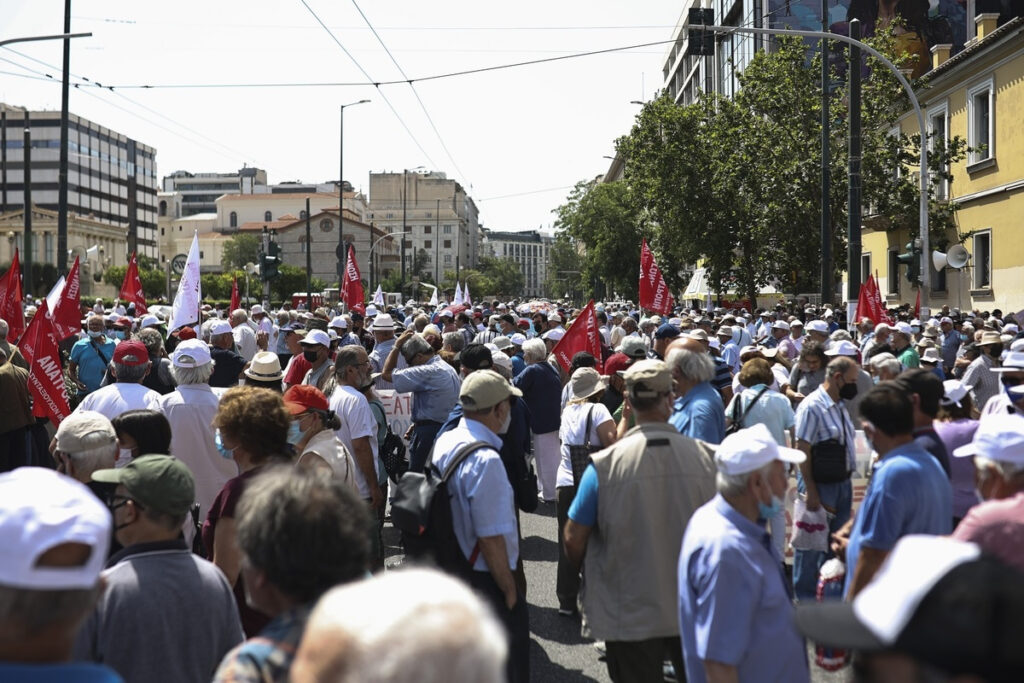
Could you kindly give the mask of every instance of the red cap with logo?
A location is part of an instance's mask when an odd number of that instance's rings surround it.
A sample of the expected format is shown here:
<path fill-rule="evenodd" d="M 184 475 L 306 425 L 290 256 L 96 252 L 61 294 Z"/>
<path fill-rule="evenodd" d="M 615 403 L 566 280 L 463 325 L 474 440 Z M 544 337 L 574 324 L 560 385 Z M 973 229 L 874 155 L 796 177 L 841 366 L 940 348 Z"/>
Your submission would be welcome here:
<path fill-rule="evenodd" d="M 148 352 L 145 346 L 141 341 L 135 340 L 127 340 L 121 342 L 116 346 L 113 357 L 113 362 L 127 366 L 138 366 L 149 362 L 149 357 Z"/>

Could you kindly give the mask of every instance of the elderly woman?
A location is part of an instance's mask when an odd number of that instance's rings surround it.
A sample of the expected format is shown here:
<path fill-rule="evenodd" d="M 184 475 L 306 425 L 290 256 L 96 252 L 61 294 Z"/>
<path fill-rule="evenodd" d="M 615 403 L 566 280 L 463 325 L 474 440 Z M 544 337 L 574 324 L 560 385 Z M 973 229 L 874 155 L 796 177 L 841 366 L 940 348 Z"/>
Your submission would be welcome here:
<path fill-rule="evenodd" d="M 899 360 L 892 354 L 887 352 L 883 352 L 872 357 L 868 364 L 872 375 L 877 378 L 879 382 L 886 381 L 894 379 L 903 371 L 903 367 Z"/>
<path fill-rule="evenodd" d="M 329 408 L 327 397 L 316 387 L 309 385 L 297 385 L 290 388 L 283 396 L 284 404 L 292 418 L 287 439 L 295 448 L 297 454 L 296 467 L 314 470 L 336 478 L 353 490 L 357 491 L 353 474 L 354 462 L 351 455 L 334 432 L 341 426 L 339 417 Z"/>
<path fill-rule="evenodd" d="M 240 577 L 241 559 L 236 537 L 235 510 L 247 482 L 270 464 L 290 462 L 292 449 L 287 440 L 291 417 L 284 405 L 281 396 L 267 389 L 236 387 L 228 390 L 222 397 L 213 425 L 216 429 L 215 441 L 220 457 L 234 461 L 240 473 L 225 484 L 214 500 L 202 529 L 202 539 L 208 556 L 221 570 L 234 590 L 244 631 L 248 637 L 254 636 L 268 623 L 268 618 L 248 606 Z"/>
<path fill-rule="evenodd" d="M 572 565 L 565 553 L 561 531 L 568 520 L 568 512 L 576 493 L 576 483 L 573 476 L 570 448 L 574 446 L 583 446 L 589 443 L 594 450 L 612 445 L 616 440 L 616 424 L 607 407 L 601 402 L 606 386 L 594 367 L 582 366 L 574 371 L 567 386 L 571 388 L 571 396 L 561 415 L 559 437 L 561 441 L 560 458 L 556 479 L 557 501 L 556 509 L 558 546 L 559 550 L 557 572 L 556 593 L 559 604 L 558 614 L 568 616 L 575 614 L 580 583 L 579 573 Z"/>
<path fill-rule="evenodd" d="M 523 392 L 523 398 L 530 412 L 533 437 L 533 450 L 535 458 L 541 499 L 545 502 L 554 502 L 556 498 L 556 486 L 557 472 L 560 456 L 558 434 L 560 423 L 560 403 L 561 383 L 558 372 L 547 362 L 547 351 L 544 341 L 535 338 L 525 342 L 523 346 L 526 368 L 514 378 L 513 384 Z"/>
<path fill-rule="evenodd" d="M 785 396 L 790 399 L 794 407 L 823 383 L 828 362 L 824 347 L 820 343 L 808 340 L 803 345 L 799 355 L 799 360 L 790 375 L 789 385 L 785 388 Z"/>

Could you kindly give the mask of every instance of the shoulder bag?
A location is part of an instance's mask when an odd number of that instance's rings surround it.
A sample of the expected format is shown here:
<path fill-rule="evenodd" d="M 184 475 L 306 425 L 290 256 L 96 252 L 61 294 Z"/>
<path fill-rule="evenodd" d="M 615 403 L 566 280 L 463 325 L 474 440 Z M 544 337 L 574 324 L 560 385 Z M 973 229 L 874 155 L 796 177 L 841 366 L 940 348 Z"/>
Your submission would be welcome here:
<path fill-rule="evenodd" d="M 587 414 L 585 426 L 584 443 L 581 445 L 569 445 L 570 462 L 573 476 L 574 486 L 578 486 L 581 478 L 587 466 L 592 463 L 591 454 L 602 449 L 602 446 L 591 446 L 590 437 L 592 426 L 592 416 L 594 405 L 590 405 Z"/>

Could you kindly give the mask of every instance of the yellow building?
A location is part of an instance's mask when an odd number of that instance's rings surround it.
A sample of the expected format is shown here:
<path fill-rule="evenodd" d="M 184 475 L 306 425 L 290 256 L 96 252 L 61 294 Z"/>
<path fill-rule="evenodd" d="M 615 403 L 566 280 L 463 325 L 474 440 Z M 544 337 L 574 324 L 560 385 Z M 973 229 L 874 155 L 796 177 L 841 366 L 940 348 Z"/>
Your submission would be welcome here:
<path fill-rule="evenodd" d="M 951 308 L 989 310 L 1000 309 L 1005 313 L 1024 309 L 1024 170 L 1024 19 L 1017 18 L 997 27 L 997 14 L 980 14 L 976 20 L 977 35 L 962 52 L 949 59 L 949 45 L 932 48 L 935 67 L 929 75 L 928 87 L 917 92 L 930 131 L 936 131 L 946 139 L 960 135 L 975 151 L 952 168 L 953 182 L 944 190 L 960 206 L 957 215 L 958 233 L 949 235 L 951 245 L 960 241 L 960 236 L 971 235 L 962 241 L 971 258 L 963 269 L 931 270 L 932 289 L 930 298 L 933 311 L 946 304 Z M 897 258 L 911 238 L 907 231 L 874 231 L 866 226 L 863 238 L 864 274 L 878 271 L 880 288 L 890 306 L 914 302 L 918 291 L 908 282 Z M 903 133 L 913 135 L 919 131 L 916 116 L 911 110 L 897 122 Z"/>

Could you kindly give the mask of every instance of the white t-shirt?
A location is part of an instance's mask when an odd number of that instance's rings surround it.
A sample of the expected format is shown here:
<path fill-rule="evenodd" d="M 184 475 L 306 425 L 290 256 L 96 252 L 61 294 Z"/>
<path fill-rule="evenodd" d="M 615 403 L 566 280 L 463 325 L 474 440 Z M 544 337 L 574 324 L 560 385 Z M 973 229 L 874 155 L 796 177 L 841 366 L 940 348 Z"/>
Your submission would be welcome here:
<path fill-rule="evenodd" d="M 255 332 L 248 324 L 244 323 L 235 327 L 232 332 L 234 340 L 240 354 L 247 363 L 251 361 L 259 349 L 257 343 Z"/>
<path fill-rule="evenodd" d="M 561 458 L 556 477 L 556 487 L 570 487 L 574 485 L 569 448 L 570 445 L 583 445 L 586 439 L 584 434 L 588 411 L 592 410 L 590 440 L 591 446 L 601 447 L 601 442 L 598 435 L 598 427 L 608 422 L 614 423 L 613 418 L 607 407 L 602 403 L 577 403 L 567 405 L 561 415 L 561 423 L 559 431 L 559 437 L 561 444 Z"/>
<path fill-rule="evenodd" d="M 353 387 L 339 385 L 330 397 L 329 406 L 340 418 L 341 426 L 335 433 L 345 447 L 353 456 L 354 462 L 356 451 L 353 446 L 353 440 L 363 437 L 369 437 L 375 470 L 378 477 L 380 465 L 378 455 L 377 430 L 378 426 L 366 398 Z M 370 499 L 369 487 L 357 461 L 353 472 L 359 494 L 364 499 Z"/>
<path fill-rule="evenodd" d="M 159 404 L 160 394 L 138 383 L 118 382 L 101 388 L 87 395 L 77 408 L 75 412 L 86 410 L 98 412 L 111 420 L 126 411 L 140 409 L 160 410 Z"/>

